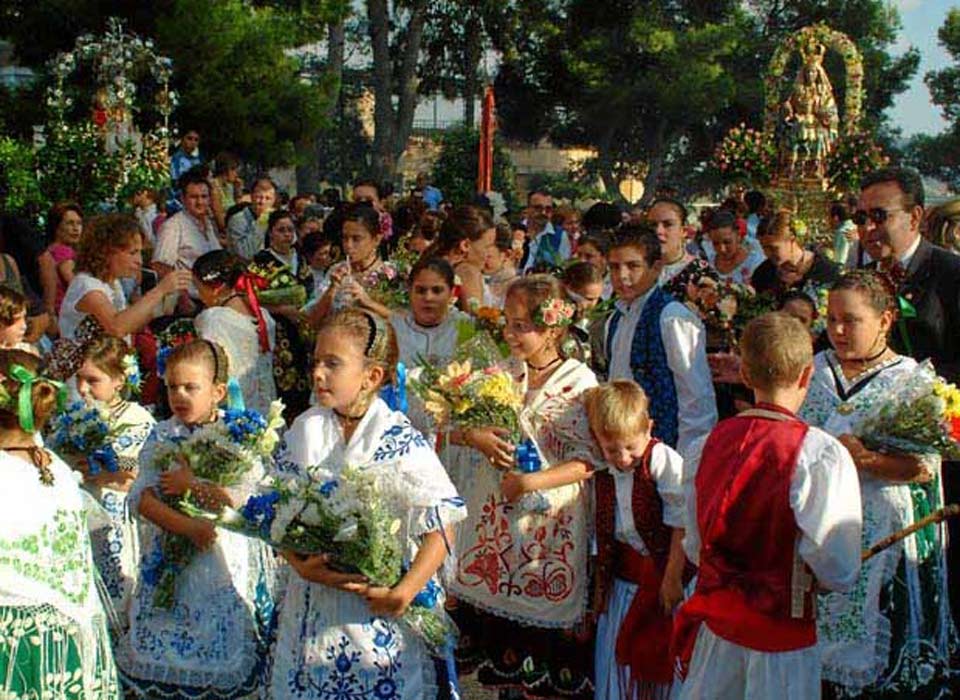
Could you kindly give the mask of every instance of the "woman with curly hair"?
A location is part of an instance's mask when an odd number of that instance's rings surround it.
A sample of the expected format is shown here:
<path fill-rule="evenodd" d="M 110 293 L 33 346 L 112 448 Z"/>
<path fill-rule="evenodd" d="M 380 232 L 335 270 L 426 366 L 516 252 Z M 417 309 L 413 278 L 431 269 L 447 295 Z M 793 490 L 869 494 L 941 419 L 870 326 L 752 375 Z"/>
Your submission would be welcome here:
<path fill-rule="evenodd" d="M 190 270 L 177 270 L 161 279 L 160 283 L 129 306 L 119 283 L 119 278 L 138 276 L 142 263 L 142 239 L 137 220 L 132 216 L 124 214 L 108 214 L 92 220 L 81 236 L 76 264 L 76 273 L 65 293 L 59 316 L 60 331 L 63 337 L 72 339 L 79 324 L 88 315 L 94 317 L 106 334 L 117 337 L 126 337 L 140 330 L 153 318 L 155 309 L 167 294 L 176 293 L 187 289 L 192 277 Z"/>

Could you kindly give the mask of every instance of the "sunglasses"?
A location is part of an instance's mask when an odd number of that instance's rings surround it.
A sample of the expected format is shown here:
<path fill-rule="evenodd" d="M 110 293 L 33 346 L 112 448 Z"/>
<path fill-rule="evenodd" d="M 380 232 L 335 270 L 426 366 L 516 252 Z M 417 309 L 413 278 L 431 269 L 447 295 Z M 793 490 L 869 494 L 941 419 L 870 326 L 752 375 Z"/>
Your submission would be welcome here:
<path fill-rule="evenodd" d="M 851 218 L 854 223 L 859 226 L 866 224 L 868 220 L 879 226 L 886 222 L 891 214 L 900 211 L 905 211 L 901 208 L 892 209 L 874 208 L 869 210 L 858 210 L 854 212 Z"/>

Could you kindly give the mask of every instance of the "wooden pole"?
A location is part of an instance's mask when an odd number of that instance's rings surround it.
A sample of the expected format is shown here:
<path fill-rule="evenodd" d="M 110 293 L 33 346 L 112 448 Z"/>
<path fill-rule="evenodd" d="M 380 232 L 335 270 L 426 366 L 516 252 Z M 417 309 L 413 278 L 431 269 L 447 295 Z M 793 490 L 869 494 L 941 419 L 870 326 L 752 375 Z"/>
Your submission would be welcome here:
<path fill-rule="evenodd" d="M 861 561 L 864 562 L 897 542 L 902 540 L 926 526 L 942 522 L 948 518 L 960 515 L 960 504 L 951 504 L 937 510 L 908 527 L 889 535 L 862 552 Z"/>

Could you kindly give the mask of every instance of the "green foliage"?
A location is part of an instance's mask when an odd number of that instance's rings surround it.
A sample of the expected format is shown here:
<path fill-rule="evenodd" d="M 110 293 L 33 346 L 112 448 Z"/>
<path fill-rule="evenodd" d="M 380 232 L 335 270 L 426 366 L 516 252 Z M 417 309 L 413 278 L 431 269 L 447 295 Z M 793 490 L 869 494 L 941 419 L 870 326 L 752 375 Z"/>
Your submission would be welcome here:
<path fill-rule="evenodd" d="M 441 151 L 434 166 L 432 177 L 433 184 L 442 191 L 445 200 L 457 203 L 469 203 L 476 197 L 476 181 L 479 165 L 479 130 L 461 127 L 444 132 L 441 145 Z M 514 187 L 515 177 L 514 169 L 509 157 L 500 144 L 495 141 L 494 148 L 494 166 L 492 180 L 493 190 L 502 193 L 509 211 L 515 209 L 517 199 Z"/>
<path fill-rule="evenodd" d="M 95 129 L 90 123 L 78 125 L 60 125 L 48 134 L 46 144 L 36 153 L 40 188 L 50 203 L 66 200 L 76 201 L 85 212 L 95 212 L 115 195 L 119 173 L 119 156 L 105 154 Z"/>
<path fill-rule="evenodd" d="M 0 140 L 0 213 L 7 213 L 17 215 L 32 215 L 43 209 L 46 203 L 37 181 L 33 149 L 28 144 L 3 136 Z"/>
<path fill-rule="evenodd" d="M 158 44 L 173 60 L 175 68 L 174 82 L 181 96 L 181 107 L 176 119 L 184 129 L 197 125 L 202 134 L 204 151 L 211 154 L 222 148 L 232 148 L 259 165 L 289 164 L 295 161 L 294 144 L 317 133 L 321 126 L 330 95 L 298 80 L 296 62 L 283 51 L 292 46 L 296 33 L 293 18 L 269 8 L 254 9 L 240 0 L 176 0 L 172 13 L 159 19 L 157 28 Z"/>

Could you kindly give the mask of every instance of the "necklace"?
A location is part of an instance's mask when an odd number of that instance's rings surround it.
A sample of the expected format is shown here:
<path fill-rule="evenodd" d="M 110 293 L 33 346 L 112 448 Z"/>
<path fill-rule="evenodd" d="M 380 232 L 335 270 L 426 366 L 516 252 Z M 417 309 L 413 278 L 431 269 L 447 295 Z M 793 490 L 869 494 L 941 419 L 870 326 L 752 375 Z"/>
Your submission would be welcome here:
<path fill-rule="evenodd" d="M 25 452 L 29 455 L 30 460 L 37 469 L 39 473 L 40 482 L 46 486 L 52 486 L 54 483 L 54 477 L 52 472 L 49 467 L 51 459 L 45 449 L 35 446 L 12 446 L 2 447 L 2 449 L 8 452 Z"/>
<path fill-rule="evenodd" d="M 343 413 L 337 409 L 332 409 L 335 415 L 342 420 L 349 422 L 358 422 L 364 418 L 365 411 L 359 415 L 355 416 Z"/>
<path fill-rule="evenodd" d="M 884 345 L 876 354 L 863 358 L 856 358 L 845 361 L 848 363 L 855 363 L 866 369 L 866 365 L 874 362 L 884 355 L 888 351 L 888 346 Z"/>
<path fill-rule="evenodd" d="M 552 367 L 563 360 L 558 356 L 553 359 L 553 360 L 546 364 L 542 366 L 537 366 L 530 363 L 529 361 L 526 363 L 529 368 L 537 372 L 542 372 Z"/>
<path fill-rule="evenodd" d="M 366 264 L 361 268 L 355 271 L 354 270 L 354 274 L 362 274 L 366 272 L 372 268 L 379 260 L 378 256 L 374 255 L 370 263 Z"/>
<path fill-rule="evenodd" d="M 225 306 L 234 299 L 240 298 L 243 296 L 239 292 L 235 292 L 218 301 L 218 306 Z"/>
<path fill-rule="evenodd" d="M 680 253 L 674 260 L 668 261 L 664 261 L 664 266 L 667 267 L 680 263 L 685 257 L 685 252 L 681 249 Z"/>

